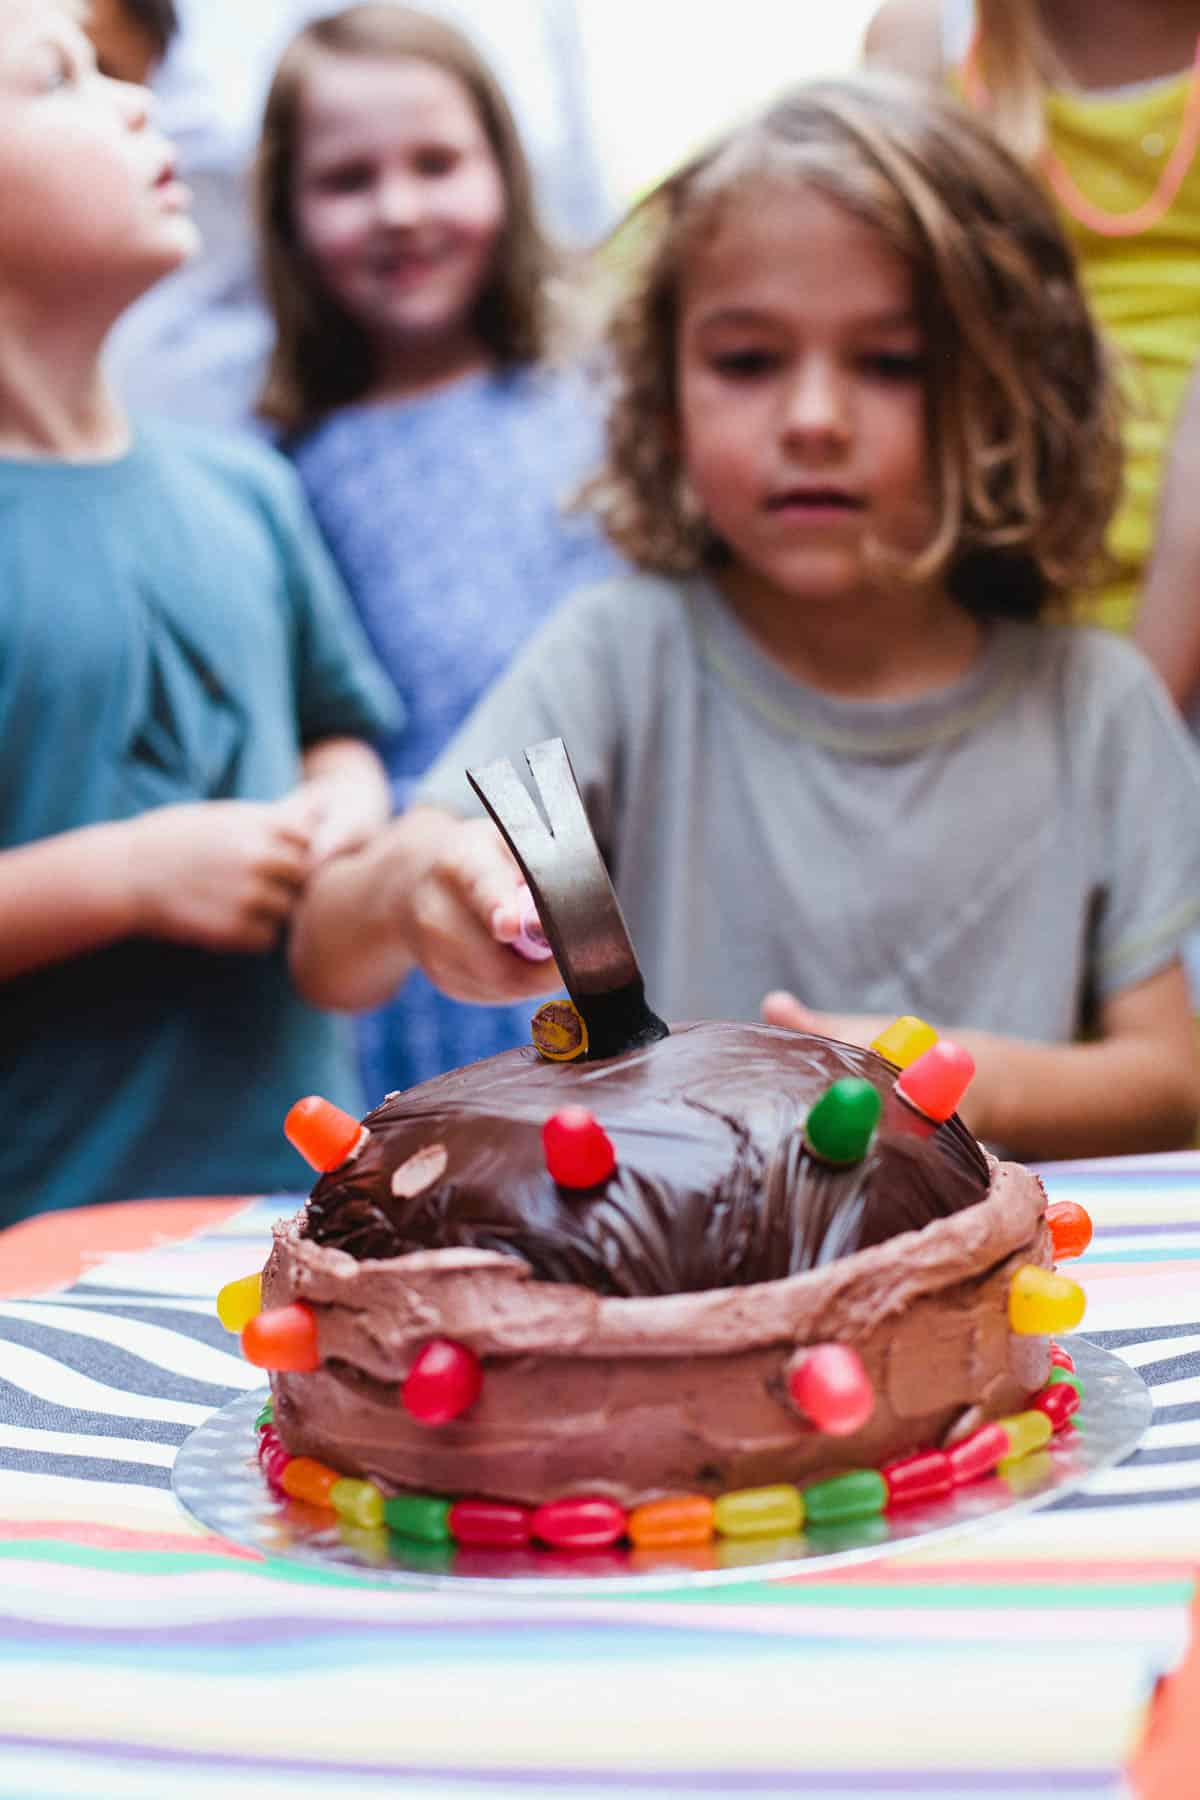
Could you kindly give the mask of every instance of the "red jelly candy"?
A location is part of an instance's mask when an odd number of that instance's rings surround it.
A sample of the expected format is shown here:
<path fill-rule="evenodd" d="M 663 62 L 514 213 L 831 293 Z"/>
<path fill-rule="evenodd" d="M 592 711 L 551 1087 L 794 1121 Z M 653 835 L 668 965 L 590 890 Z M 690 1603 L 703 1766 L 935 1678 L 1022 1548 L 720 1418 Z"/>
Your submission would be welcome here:
<path fill-rule="evenodd" d="M 968 1051 L 947 1039 L 940 1039 L 907 1067 L 896 1080 L 895 1091 L 921 1114 L 940 1123 L 950 1118 L 957 1108 L 975 1072 L 974 1060 Z"/>
<path fill-rule="evenodd" d="M 1063 1382 L 1047 1386 L 1030 1400 L 1028 1407 L 1042 1411 L 1050 1420 L 1052 1427 L 1056 1432 L 1064 1426 L 1080 1404 L 1080 1395 L 1070 1383 Z"/>
<path fill-rule="evenodd" d="M 858 1352 L 846 1344 L 816 1345 L 803 1353 L 788 1374 L 789 1393 L 798 1410 L 820 1430 L 832 1435 L 849 1435 L 858 1430 L 871 1416 L 875 1403 L 874 1390 Z"/>
<path fill-rule="evenodd" d="M 531 1535 L 531 1512 L 527 1507 L 483 1500 L 462 1500 L 454 1503 L 449 1510 L 448 1525 L 452 1536 L 458 1543 L 481 1547 L 520 1548 L 527 1544 Z"/>
<path fill-rule="evenodd" d="M 282 1474 L 292 1460 L 290 1455 L 280 1443 L 262 1459 L 263 1472 L 272 1486 L 280 1488 L 282 1484 Z"/>
<path fill-rule="evenodd" d="M 617 1166 L 612 1143 L 593 1115 L 585 1108 L 572 1105 L 560 1110 L 545 1121 L 542 1131 L 546 1167 L 553 1180 L 563 1187 L 579 1190 L 594 1188 L 607 1181 Z"/>
<path fill-rule="evenodd" d="M 320 1366 L 315 1315 L 307 1303 L 297 1303 L 261 1312 L 248 1322 L 241 1335 L 242 1350 L 247 1360 L 255 1366 L 273 1371 L 312 1372 Z"/>
<path fill-rule="evenodd" d="M 929 1500 L 949 1493 L 954 1485 L 953 1473 L 948 1455 L 941 1450 L 928 1450 L 911 1455 L 883 1466 L 881 1472 L 887 1484 L 887 1508 Z"/>
<path fill-rule="evenodd" d="M 1056 1344 L 1051 1347 L 1050 1357 L 1052 1366 L 1060 1367 L 1070 1372 L 1074 1372 L 1075 1368 L 1074 1360 L 1071 1354 Z"/>
<path fill-rule="evenodd" d="M 267 1455 L 277 1449 L 283 1448 L 278 1434 L 273 1426 L 268 1425 L 259 1434 L 259 1439 L 257 1449 L 257 1458 L 260 1464 L 264 1464 Z"/>
<path fill-rule="evenodd" d="M 533 1513 L 531 1528 L 533 1536 L 543 1543 L 559 1548 L 588 1549 L 604 1548 L 614 1543 L 623 1535 L 626 1525 L 626 1513 L 617 1503 L 605 1497 L 589 1496 L 568 1498 L 542 1504 Z"/>
<path fill-rule="evenodd" d="M 998 1462 L 1009 1454 L 1010 1446 L 1008 1435 L 1003 1427 L 993 1422 L 978 1429 L 949 1448 L 946 1453 L 954 1487 L 964 1485 L 994 1471 Z"/>
<path fill-rule="evenodd" d="M 1051 1236 L 1055 1261 L 1074 1259 L 1083 1254 L 1091 1243 L 1093 1232 L 1092 1219 L 1083 1207 L 1074 1202 L 1058 1202 L 1047 1207 L 1045 1217 Z"/>
<path fill-rule="evenodd" d="M 284 1135 L 317 1172 L 329 1172 L 341 1166 L 357 1142 L 362 1130 L 360 1122 L 342 1109 L 319 1096 L 310 1096 L 295 1103 L 287 1114 L 284 1125 Z"/>
<path fill-rule="evenodd" d="M 480 1361 L 470 1349 L 449 1339 L 437 1338 L 426 1343 L 418 1354 L 403 1384 L 402 1403 L 411 1416 L 423 1424 L 436 1425 L 448 1423 L 462 1414 L 478 1399 L 484 1381 Z"/>

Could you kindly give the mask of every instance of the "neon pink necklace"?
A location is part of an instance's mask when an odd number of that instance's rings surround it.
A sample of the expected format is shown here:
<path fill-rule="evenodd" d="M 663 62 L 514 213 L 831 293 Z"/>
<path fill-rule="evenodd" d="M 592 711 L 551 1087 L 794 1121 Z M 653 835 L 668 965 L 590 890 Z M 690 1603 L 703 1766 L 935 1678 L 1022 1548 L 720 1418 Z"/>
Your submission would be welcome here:
<path fill-rule="evenodd" d="M 1127 212 L 1115 213 L 1103 210 L 1086 197 L 1054 153 L 1047 148 L 1040 158 L 1041 170 L 1063 209 L 1093 232 L 1111 238 L 1133 237 L 1155 226 L 1170 211 L 1200 146 L 1200 39 L 1198 35 L 1178 139 L 1153 193 L 1143 203 Z M 964 63 L 964 90 L 971 103 L 986 109 L 987 91 L 977 70 L 977 34 Z"/>

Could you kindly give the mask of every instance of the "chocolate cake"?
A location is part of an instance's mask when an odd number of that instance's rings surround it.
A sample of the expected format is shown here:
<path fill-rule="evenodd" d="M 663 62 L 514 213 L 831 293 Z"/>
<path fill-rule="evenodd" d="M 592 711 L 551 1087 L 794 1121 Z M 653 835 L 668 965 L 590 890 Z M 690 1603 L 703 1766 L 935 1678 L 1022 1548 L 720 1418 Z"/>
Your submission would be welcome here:
<path fill-rule="evenodd" d="M 368 1117 L 358 1152 L 317 1183 L 304 1214 L 280 1230 L 264 1277 L 263 1305 L 310 1304 L 318 1317 L 320 1368 L 274 1375 L 275 1424 L 286 1449 L 395 1489 L 538 1503 L 575 1491 L 608 1494 L 627 1506 L 669 1492 L 713 1494 L 766 1482 L 812 1480 L 942 1442 L 956 1427 L 1019 1410 L 1050 1369 L 1047 1339 L 1011 1334 L 1008 1285 L 1017 1266 L 1052 1264 L 1042 1185 L 1024 1169 L 989 1159 L 955 1116 L 935 1127 L 894 1094 L 897 1070 L 871 1051 L 765 1027 L 705 1023 L 601 1063 L 544 1064 L 532 1049 L 506 1053 L 390 1098 Z M 798 1413 L 789 1391 L 788 1370 L 807 1345 L 853 1345 L 874 1388 L 875 1409 L 857 1432 L 831 1437 Z M 463 1416 L 432 1428 L 406 1412 L 401 1387 L 423 1345 L 436 1338 L 467 1346 L 483 1367 L 483 1391 Z M 803 1131 L 810 1107 L 839 1077 L 866 1079 L 883 1098 L 882 1122 L 862 1160 L 837 1168 L 813 1155 Z M 543 1121 L 572 1102 L 584 1103 L 610 1137 L 617 1163 L 609 1179 L 584 1193 L 561 1188 L 546 1169 Z"/>

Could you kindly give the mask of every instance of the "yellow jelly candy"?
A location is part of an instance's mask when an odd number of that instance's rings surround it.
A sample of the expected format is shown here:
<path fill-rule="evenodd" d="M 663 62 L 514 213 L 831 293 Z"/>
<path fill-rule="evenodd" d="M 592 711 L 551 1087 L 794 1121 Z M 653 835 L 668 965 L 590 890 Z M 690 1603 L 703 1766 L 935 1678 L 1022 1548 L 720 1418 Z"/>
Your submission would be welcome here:
<path fill-rule="evenodd" d="M 339 1515 L 351 1525 L 367 1531 L 383 1526 L 385 1515 L 383 1494 L 371 1483 L 350 1478 L 343 1478 L 335 1483 L 329 1492 L 328 1501 Z"/>
<path fill-rule="evenodd" d="M 225 1285 L 219 1292 L 216 1305 L 217 1314 L 221 1323 L 227 1331 L 239 1334 L 262 1311 L 262 1277 L 260 1272 Z"/>
<path fill-rule="evenodd" d="M 732 1491 L 718 1497 L 714 1507 L 714 1526 L 722 1536 L 738 1538 L 763 1537 L 791 1534 L 800 1531 L 804 1517 L 804 1504 L 799 1490 L 789 1483 L 758 1488 Z"/>
<path fill-rule="evenodd" d="M 1048 1415 L 1035 1408 L 1002 1418 L 998 1422 L 1009 1438 L 1009 1452 L 999 1463 L 999 1468 L 1002 1472 L 1009 1463 L 1017 1461 L 1044 1446 L 1052 1435 L 1053 1427 Z"/>
<path fill-rule="evenodd" d="M 938 1041 L 938 1032 L 923 1020 L 911 1015 L 903 1015 L 892 1022 L 871 1042 L 870 1049 L 903 1071 Z"/>
<path fill-rule="evenodd" d="M 1014 1272 L 1009 1286 L 1009 1319 L 1012 1330 L 1019 1335 L 1050 1335 L 1072 1330 L 1082 1321 L 1087 1300 L 1082 1289 L 1074 1281 L 1034 1265 L 1023 1265 Z"/>

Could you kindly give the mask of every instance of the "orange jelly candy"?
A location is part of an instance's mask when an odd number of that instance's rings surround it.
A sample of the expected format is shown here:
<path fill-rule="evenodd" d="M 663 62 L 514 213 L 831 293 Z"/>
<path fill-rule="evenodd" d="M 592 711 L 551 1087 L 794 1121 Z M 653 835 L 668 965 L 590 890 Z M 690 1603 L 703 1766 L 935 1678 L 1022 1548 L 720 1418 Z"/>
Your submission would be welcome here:
<path fill-rule="evenodd" d="M 330 1172 L 343 1164 L 357 1142 L 363 1128 L 357 1119 L 332 1103 L 318 1096 L 310 1096 L 296 1102 L 288 1112 L 284 1125 L 284 1133 L 288 1140 L 317 1172 Z"/>
<path fill-rule="evenodd" d="M 1051 1236 L 1056 1261 L 1068 1260 L 1082 1255 L 1090 1245 L 1093 1234 L 1092 1220 L 1084 1208 L 1073 1202 L 1058 1202 L 1047 1207 L 1045 1217 Z"/>
<path fill-rule="evenodd" d="M 704 1495 L 689 1495 L 648 1502 L 634 1508 L 628 1517 L 627 1530 L 632 1543 L 640 1549 L 659 1549 L 707 1543 L 714 1535 L 714 1503 Z"/>
<path fill-rule="evenodd" d="M 252 1365 L 272 1371 L 309 1372 L 316 1370 L 320 1364 L 315 1313 L 303 1301 L 261 1312 L 246 1325 L 241 1336 L 243 1354 Z"/>
<path fill-rule="evenodd" d="M 314 1459 L 296 1456 L 290 1460 L 281 1473 L 279 1485 L 289 1496 L 321 1508 L 332 1509 L 331 1492 L 333 1487 L 341 1478 L 338 1473 Z"/>

